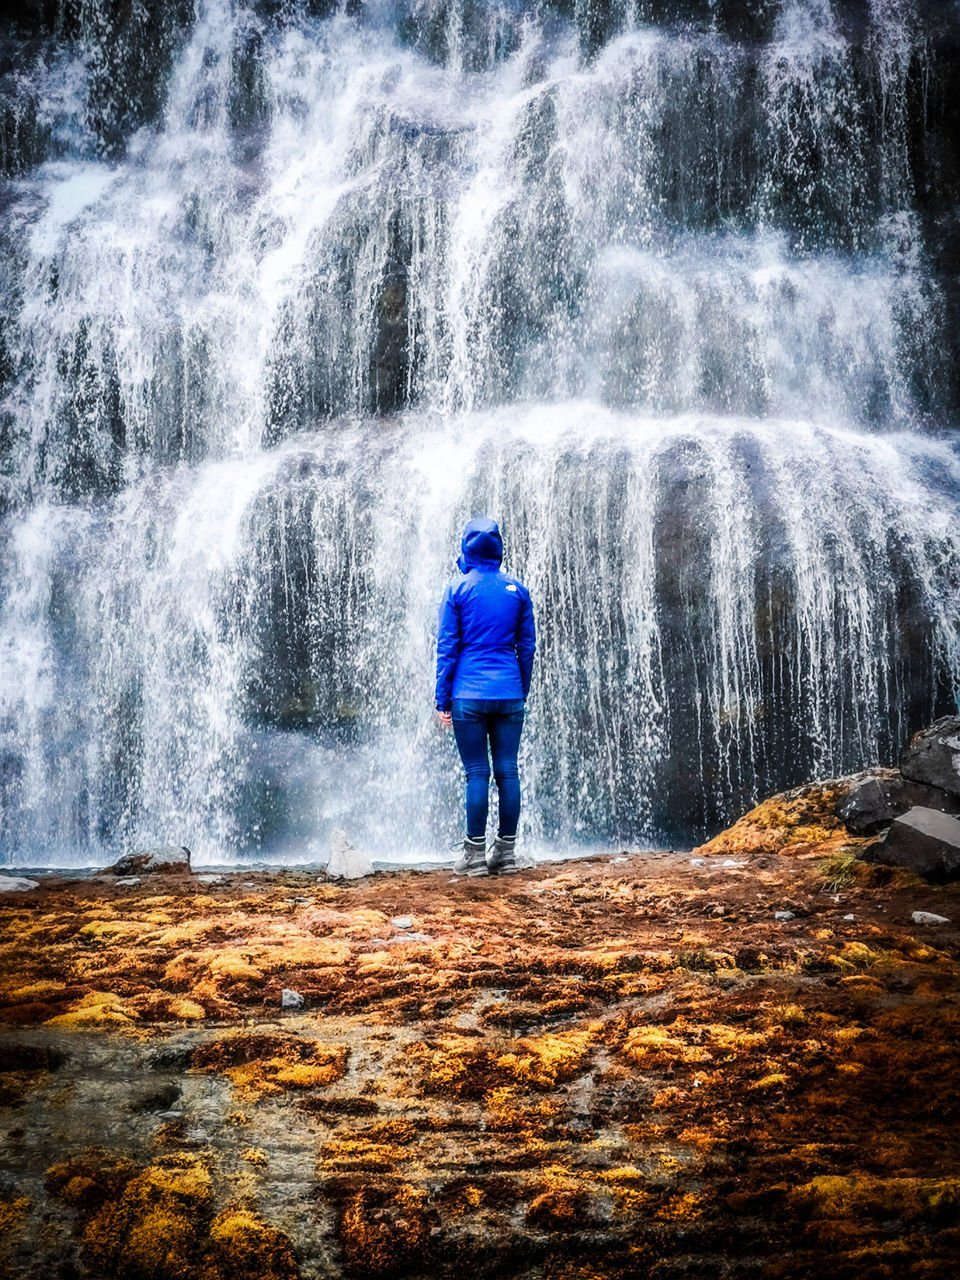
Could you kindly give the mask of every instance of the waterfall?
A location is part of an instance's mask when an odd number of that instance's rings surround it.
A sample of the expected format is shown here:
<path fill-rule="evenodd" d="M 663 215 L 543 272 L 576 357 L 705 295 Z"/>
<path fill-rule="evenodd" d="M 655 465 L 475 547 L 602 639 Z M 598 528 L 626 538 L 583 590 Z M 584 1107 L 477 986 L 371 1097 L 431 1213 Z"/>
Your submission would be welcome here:
<path fill-rule="evenodd" d="M 0 858 L 19 864 L 88 864 L 149 841 L 187 843 L 200 861 L 324 859 L 334 827 L 378 858 L 395 861 L 436 855 L 460 829 L 459 764 L 431 717 L 436 610 L 465 518 L 487 512 L 502 522 L 508 567 L 531 587 L 541 641 L 522 750 L 523 832 L 531 848 L 693 842 L 769 791 L 895 757 L 907 733 L 955 704 L 960 688 L 960 444 L 947 335 L 952 314 L 918 177 L 938 71 L 933 18 L 911 0 L 780 0 L 726 21 L 717 4 L 421 0 L 271 5 L 214 0 L 136 7 L 123 18 L 104 0 L 87 0 L 38 31 L 6 30 L 0 116 L 4 219 L 0 288 Z"/>

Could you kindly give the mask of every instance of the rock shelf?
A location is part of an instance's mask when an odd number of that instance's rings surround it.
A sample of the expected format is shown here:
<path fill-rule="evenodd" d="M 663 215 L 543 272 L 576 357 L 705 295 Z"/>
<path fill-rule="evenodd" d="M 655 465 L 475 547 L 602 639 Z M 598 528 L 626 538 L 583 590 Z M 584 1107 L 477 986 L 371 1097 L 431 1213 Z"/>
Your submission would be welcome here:
<path fill-rule="evenodd" d="M 0 984 L 0 1275 L 286 1280 L 290 1277 L 474 1275 L 552 1280 L 701 1276 L 955 1277 L 960 1256 L 960 1102 L 960 925 L 960 891 L 856 859 L 861 844 L 829 818 L 835 795 L 810 793 L 777 809 L 789 839 L 726 838 L 691 855 L 640 854 L 527 869 L 508 879 L 454 881 L 448 872 L 401 873 L 334 885 L 301 871 L 225 874 L 217 884 L 155 874 L 132 886 L 52 878 L 0 901 L 3 956 Z M 917 926 L 913 911 L 931 911 L 948 923 Z M 281 1008 L 284 988 L 303 996 L 303 1008 Z"/>

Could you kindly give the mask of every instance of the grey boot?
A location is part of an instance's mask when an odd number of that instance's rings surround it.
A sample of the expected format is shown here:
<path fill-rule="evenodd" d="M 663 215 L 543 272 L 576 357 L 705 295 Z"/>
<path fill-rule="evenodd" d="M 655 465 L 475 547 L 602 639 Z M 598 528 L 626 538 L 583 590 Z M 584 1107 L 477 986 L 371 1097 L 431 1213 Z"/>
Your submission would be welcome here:
<path fill-rule="evenodd" d="M 508 874 L 515 873 L 518 869 L 515 855 L 516 837 L 506 837 L 498 835 L 495 840 L 492 848 L 485 858 L 489 874 Z"/>
<path fill-rule="evenodd" d="M 469 876 L 482 876 L 487 874 L 487 866 L 485 858 L 485 839 L 475 840 L 468 837 L 464 840 L 461 855 L 454 864 L 453 870 L 455 874 Z"/>

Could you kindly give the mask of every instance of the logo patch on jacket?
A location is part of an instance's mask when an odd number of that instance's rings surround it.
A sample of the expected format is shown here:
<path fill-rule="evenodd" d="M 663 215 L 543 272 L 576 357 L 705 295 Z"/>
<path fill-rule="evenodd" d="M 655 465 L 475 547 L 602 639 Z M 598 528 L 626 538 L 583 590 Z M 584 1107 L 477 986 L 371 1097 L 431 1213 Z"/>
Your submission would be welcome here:
<path fill-rule="evenodd" d="M 509 584 L 506 586 L 506 590 L 512 592 L 517 592 L 517 587 L 513 584 Z"/>

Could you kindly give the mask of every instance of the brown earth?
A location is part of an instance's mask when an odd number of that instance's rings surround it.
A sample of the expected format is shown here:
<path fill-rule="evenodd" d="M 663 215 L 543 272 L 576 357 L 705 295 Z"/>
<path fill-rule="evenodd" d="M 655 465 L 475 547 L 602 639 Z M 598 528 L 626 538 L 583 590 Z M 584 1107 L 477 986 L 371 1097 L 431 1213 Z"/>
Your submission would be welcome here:
<path fill-rule="evenodd" d="M 960 887 L 937 888 L 854 859 L 860 845 L 832 818 L 830 788 L 809 788 L 769 802 L 701 851 L 544 865 L 508 878 L 455 881 L 448 872 L 398 873 L 337 886 L 302 871 L 228 874 L 220 884 L 151 876 L 129 888 L 110 880 L 45 879 L 37 891 L 0 898 L 0 1276 L 164 1280 L 363 1276 L 486 1276 L 565 1280 L 689 1277 L 955 1278 L 960 1272 L 960 927 L 913 925 L 910 912 L 923 908 L 960 921 Z M 306 997 L 303 1011 L 280 1010 L 284 986 Z M 413 917 L 409 931 L 390 925 L 398 915 Z"/>

